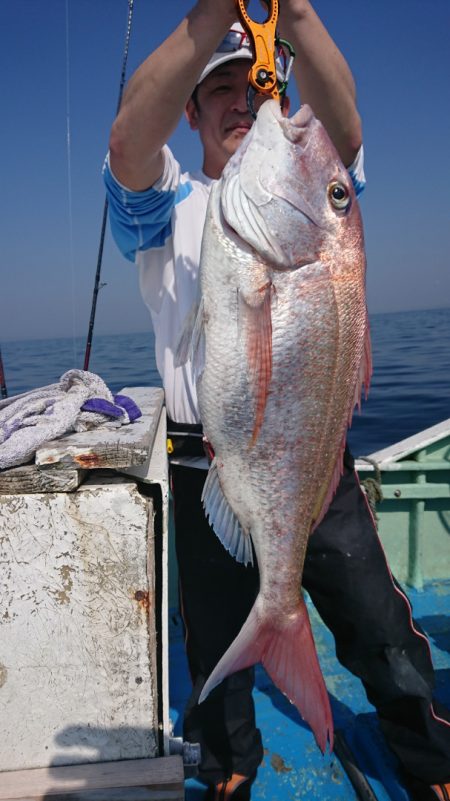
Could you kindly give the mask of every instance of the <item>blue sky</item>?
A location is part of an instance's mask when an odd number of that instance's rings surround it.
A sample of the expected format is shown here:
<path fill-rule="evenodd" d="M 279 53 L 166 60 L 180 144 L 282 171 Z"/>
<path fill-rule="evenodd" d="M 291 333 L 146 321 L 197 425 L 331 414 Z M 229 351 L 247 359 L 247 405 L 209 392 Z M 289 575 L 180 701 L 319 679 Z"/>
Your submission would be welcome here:
<path fill-rule="evenodd" d="M 128 7 L 127 0 L 0 0 L 2 117 L 0 135 L 2 201 L 0 219 L 0 340 L 85 335 L 89 317 L 104 198 L 101 168 L 117 103 Z M 361 203 L 365 222 L 368 262 L 368 300 L 370 312 L 450 306 L 449 254 L 450 250 L 450 97 L 449 0 L 317 0 L 314 6 L 348 60 L 356 78 L 360 111 L 363 119 L 368 185 Z M 135 268 L 118 254 L 108 231 L 105 247 L 102 279 L 106 284 L 99 294 L 96 333 L 119 333 L 147 330 L 150 318 L 139 296 Z M 128 74 L 147 56 L 191 6 L 183 0 L 167 0 L 162 5 L 151 0 L 135 0 Z M 201 155 L 196 137 L 183 122 L 170 144 L 186 169 L 199 166 Z M 70 182 L 67 140 L 67 118 L 70 124 Z M 66 12 L 68 7 L 68 49 L 66 43 Z"/>

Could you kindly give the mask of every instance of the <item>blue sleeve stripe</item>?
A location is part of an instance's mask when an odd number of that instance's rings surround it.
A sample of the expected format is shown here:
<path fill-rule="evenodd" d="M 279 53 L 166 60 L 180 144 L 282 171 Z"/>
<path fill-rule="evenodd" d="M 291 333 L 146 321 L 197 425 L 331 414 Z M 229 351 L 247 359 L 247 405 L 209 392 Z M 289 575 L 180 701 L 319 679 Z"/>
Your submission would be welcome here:
<path fill-rule="evenodd" d="M 175 203 L 176 205 L 180 203 L 190 195 L 193 190 L 192 184 L 189 180 L 185 182 L 180 184 L 176 192 L 175 199 Z"/>
<path fill-rule="evenodd" d="M 364 149 L 362 144 L 352 164 L 349 166 L 348 171 L 354 186 L 355 191 L 357 198 L 365 188 L 366 182 L 364 171 Z"/>
<path fill-rule="evenodd" d="M 352 180 L 354 187 L 357 198 L 364 190 L 366 183 L 364 179 L 364 181 L 358 180 L 352 171 L 350 171 L 349 174 Z"/>
<path fill-rule="evenodd" d="M 145 250 L 155 247 L 162 247 L 172 234 L 171 217 L 174 206 L 188 196 L 192 190 L 192 185 L 188 182 L 179 185 L 176 191 L 170 190 L 162 191 L 151 188 L 140 192 L 136 192 L 126 189 L 117 182 L 110 170 L 108 160 L 106 160 L 103 171 L 103 175 L 106 187 L 109 205 L 109 215 L 111 228 L 114 239 L 122 254 L 129 260 L 135 262 L 136 250 Z"/>

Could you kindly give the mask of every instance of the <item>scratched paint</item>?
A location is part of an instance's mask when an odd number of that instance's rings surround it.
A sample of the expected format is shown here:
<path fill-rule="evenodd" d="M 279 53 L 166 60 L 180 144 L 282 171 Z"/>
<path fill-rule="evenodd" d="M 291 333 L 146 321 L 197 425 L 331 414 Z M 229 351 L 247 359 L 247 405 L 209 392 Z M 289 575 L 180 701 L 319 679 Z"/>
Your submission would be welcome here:
<path fill-rule="evenodd" d="M 0 520 L 0 751 L 0 771 L 63 764 L 157 756 L 157 707 L 154 653 L 155 632 L 153 617 L 154 577 L 146 569 L 153 561 L 153 502 L 141 494 L 129 478 L 93 476 L 75 493 L 3 496 Z"/>

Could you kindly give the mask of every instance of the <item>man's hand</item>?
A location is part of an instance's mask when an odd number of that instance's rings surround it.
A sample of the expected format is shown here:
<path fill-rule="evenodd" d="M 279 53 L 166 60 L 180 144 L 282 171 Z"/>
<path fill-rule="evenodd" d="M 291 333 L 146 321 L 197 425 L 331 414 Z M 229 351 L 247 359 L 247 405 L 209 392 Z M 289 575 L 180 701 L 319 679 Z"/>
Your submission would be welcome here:
<path fill-rule="evenodd" d="M 151 187 L 162 173 L 163 163 L 161 150 L 178 124 L 188 100 L 204 67 L 217 46 L 237 17 L 234 0 L 199 0 L 171 35 L 144 61 L 131 78 L 125 91 L 119 113 L 112 127 L 110 139 L 110 161 L 112 170 L 117 179 L 129 188 L 138 191 Z"/>
<path fill-rule="evenodd" d="M 280 5 L 279 27 L 282 36 L 293 44 L 296 54 L 294 65 L 294 72 L 302 103 L 308 103 L 327 130 L 339 153 L 344 165 L 349 166 L 355 158 L 362 141 L 361 123 L 356 104 L 356 96 L 354 80 L 348 65 L 308 0 L 281 0 Z"/>

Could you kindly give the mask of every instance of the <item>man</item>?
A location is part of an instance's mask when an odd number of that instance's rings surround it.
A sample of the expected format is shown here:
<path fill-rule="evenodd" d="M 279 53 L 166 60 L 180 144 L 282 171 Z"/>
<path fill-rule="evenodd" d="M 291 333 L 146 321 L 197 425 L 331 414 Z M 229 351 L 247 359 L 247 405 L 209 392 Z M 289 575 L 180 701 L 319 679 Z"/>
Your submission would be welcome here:
<path fill-rule="evenodd" d="M 199 706 L 197 700 L 205 680 L 240 629 L 252 605 L 258 586 L 257 569 L 244 568 L 227 554 L 207 525 L 199 499 L 206 474 L 202 466 L 201 428 L 191 365 L 174 368 L 174 353 L 180 330 L 196 296 L 200 245 L 210 185 L 219 176 L 252 124 L 246 101 L 248 66 L 252 54 L 241 28 L 235 24 L 234 0 L 200 0 L 164 43 L 142 63 L 130 81 L 119 114 L 113 126 L 105 172 L 114 237 L 125 256 L 138 264 L 142 296 L 150 309 L 155 333 L 156 360 L 165 388 L 169 424 L 175 451 L 171 469 L 182 606 L 193 691 L 185 716 L 184 738 L 202 745 L 201 777 L 209 784 L 209 799 L 249 800 L 251 785 L 262 758 L 261 736 L 256 726 L 252 696 L 253 670 L 242 671 L 228 678 Z M 412 621 L 408 601 L 391 576 L 369 510 L 347 452 L 344 475 L 326 517 L 310 539 L 302 581 L 325 622 L 333 632 L 340 661 L 362 679 L 370 701 L 375 705 L 383 732 L 416 789 L 417 800 L 445 798 L 450 789 L 450 717 L 432 701 L 433 673 L 427 640 Z M 356 108 L 354 83 L 347 65 L 308 0 L 283 0 L 280 15 L 280 32 L 296 48 L 296 76 L 302 101 L 307 102 L 322 121 L 359 190 L 363 183 L 360 119 Z M 184 175 L 166 144 L 184 110 L 191 128 L 199 133 L 203 147 L 203 171 Z M 284 70 L 280 56 L 277 69 Z"/>

